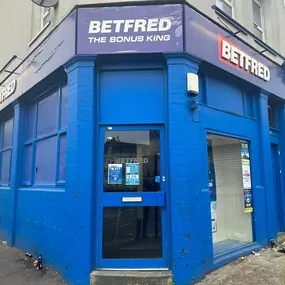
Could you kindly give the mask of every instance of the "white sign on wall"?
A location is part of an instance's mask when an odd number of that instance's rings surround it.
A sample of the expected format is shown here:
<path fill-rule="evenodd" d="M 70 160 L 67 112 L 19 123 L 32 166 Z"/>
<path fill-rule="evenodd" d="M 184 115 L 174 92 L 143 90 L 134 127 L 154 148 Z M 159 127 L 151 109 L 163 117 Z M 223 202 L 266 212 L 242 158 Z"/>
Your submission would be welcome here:
<path fill-rule="evenodd" d="M 13 80 L 6 86 L 0 91 L 0 104 L 2 103 L 13 94 L 14 94 L 16 90 L 17 82 L 15 78 L 14 80 Z"/>

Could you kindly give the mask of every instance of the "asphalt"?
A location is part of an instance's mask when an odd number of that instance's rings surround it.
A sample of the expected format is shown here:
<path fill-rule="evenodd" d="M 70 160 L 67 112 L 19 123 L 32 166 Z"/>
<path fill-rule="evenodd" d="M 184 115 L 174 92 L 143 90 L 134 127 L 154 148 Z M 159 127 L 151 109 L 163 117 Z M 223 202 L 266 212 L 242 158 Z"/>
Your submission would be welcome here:
<path fill-rule="evenodd" d="M 37 270 L 33 265 L 34 258 L 27 258 L 24 253 L 19 250 L 15 248 L 12 248 L 4 244 L 0 240 L 0 284 L 3 285 L 62 285 L 66 284 L 61 278 L 60 274 L 50 269 L 44 265 L 43 269 Z"/>

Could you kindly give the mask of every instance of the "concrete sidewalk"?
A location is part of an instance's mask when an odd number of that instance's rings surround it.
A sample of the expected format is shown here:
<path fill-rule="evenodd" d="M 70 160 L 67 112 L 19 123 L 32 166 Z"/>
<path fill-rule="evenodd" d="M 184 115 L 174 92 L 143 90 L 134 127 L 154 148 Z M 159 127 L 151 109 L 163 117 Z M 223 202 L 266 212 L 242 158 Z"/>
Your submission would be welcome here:
<path fill-rule="evenodd" d="M 273 249 L 265 249 L 257 256 L 252 254 L 252 255 L 242 258 L 219 269 L 207 275 L 205 279 L 200 282 L 196 283 L 196 285 L 279 285 L 285 285 L 285 253 L 280 253 Z M 33 265 L 33 259 L 26 257 L 24 253 L 17 249 L 4 245 L 0 240 L 0 285 L 67 285 L 58 273 L 45 267 L 41 270 L 37 270 Z"/>
<path fill-rule="evenodd" d="M 196 285 L 265 285 L 285 285 L 285 254 L 277 252 L 272 249 L 267 249 L 261 252 L 260 251 L 260 256 L 251 255 L 237 261 L 231 263 L 207 275 L 203 281 L 196 283 Z"/>
<path fill-rule="evenodd" d="M 42 270 L 37 270 L 33 265 L 33 259 L 26 257 L 24 253 L 19 250 L 15 248 L 12 248 L 6 245 L 2 244 L 2 241 L 0 241 L 0 284 L 3 285 L 63 285 L 65 284 L 58 273 L 44 266 Z"/>

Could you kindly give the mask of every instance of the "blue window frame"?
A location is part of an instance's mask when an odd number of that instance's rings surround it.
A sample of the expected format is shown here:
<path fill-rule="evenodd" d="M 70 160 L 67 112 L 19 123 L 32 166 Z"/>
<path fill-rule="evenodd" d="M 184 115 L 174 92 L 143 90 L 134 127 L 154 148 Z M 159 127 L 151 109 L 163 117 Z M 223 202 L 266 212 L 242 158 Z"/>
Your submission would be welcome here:
<path fill-rule="evenodd" d="M 66 140 L 67 132 L 66 127 L 67 105 L 67 86 L 62 86 L 62 87 L 50 90 L 37 98 L 27 106 L 26 119 L 26 126 L 24 150 L 24 160 L 22 180 L 23 185 L 30 186 L 57 186 L 64 185 L 65 181 L 66 155 Z"/>
<path fill-rule="evenodd" d="M 11 159 L 12 153 L 13 131 L 13 118 L 11 115 L 10 117 L 0 124 L 0 168 L 1 166 L 0 173 L 0 186 L 8 186 L 10 183 L 10 179 Z"/>

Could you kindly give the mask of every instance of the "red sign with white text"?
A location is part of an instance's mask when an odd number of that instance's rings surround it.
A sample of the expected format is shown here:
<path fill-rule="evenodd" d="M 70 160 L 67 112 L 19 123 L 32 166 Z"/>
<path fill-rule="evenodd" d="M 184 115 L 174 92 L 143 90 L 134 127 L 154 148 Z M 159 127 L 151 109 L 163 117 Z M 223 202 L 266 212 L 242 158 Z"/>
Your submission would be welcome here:
<path fill-rule="evenodd" d="M 218 42 L 219 60 L 224 63 L 234 68 L 244 72 L 252 74 L 256 76 L 265 81 L 270 81 L 270 72 L 269 68 L 249 55 L 236 45 L 227 39 L 220 35 L 218 35 Z"/>

